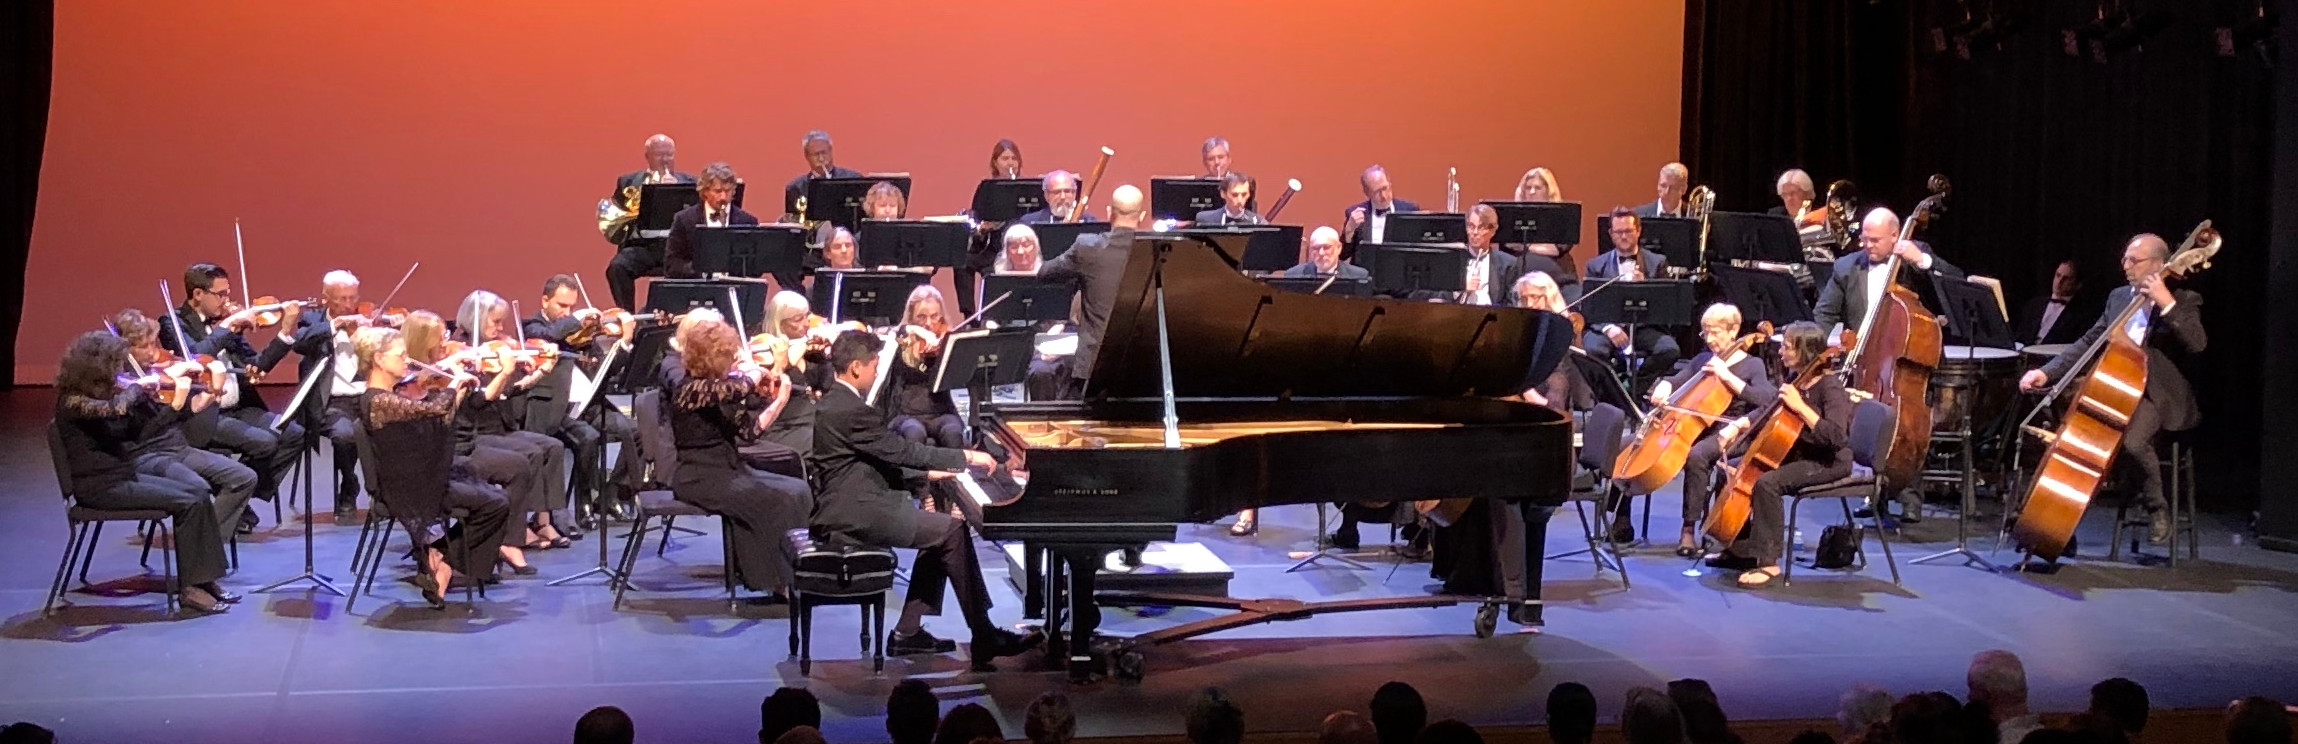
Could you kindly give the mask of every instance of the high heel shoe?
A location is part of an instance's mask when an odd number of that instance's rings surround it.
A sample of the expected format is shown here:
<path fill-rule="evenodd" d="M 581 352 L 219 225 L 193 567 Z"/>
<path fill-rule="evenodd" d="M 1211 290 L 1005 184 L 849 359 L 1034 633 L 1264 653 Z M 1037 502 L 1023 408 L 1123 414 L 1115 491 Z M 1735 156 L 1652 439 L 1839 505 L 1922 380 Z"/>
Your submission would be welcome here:
<path fill-rule="evenodd" d="M 1230 526 L 1228 533 L 1233 537 L 1249 537 L 1257 534 L 1258 530 L 1257 519 L 1241 519 Z"/>
<path fill-rule="evenodd" d="M 441 589 L 434 578 L 428 574 L 418 574 L 415 579 L 425 601 L 435 610 L 444 610 L 447 606 Z"/>
<path fill-rule="evenodd" d="M 1701 553 L 1694 528 L 1688 526 L 1683 528 L 1675 553 L 1678 557 L 1689 558 L 1699 557 Z"/>

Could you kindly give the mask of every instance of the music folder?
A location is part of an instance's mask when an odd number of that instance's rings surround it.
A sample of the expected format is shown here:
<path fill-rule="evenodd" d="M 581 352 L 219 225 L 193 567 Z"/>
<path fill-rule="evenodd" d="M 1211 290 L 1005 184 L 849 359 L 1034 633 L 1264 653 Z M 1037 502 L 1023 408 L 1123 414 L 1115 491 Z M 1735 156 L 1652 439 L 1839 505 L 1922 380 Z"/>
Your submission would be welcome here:
<path fill-rule="evenodd" d="M 1367 243 L 1360 246 L 1354 262 L 1371 272 L 1371 290 L 1378 293 L 1401 297 L 1418 292 L 1457 292 L 1465 289 L 1465 274 L 1468 263 L 1468 252 L 1458 247 L 1441 247 L 1388 243 Z"/>
<path fill-rule="evenodd" d="M 807 201 L 805 219 L 813 221 L 826 221 L 836 226 L 854 230 L 863 219 L 862 200 L 869 189 L 879 182 L 891 182 L 901 191 L 906 205 L 911 189 L 911 177 L 905 175 L 865 176 L 856 178 L 819 178 L 808 181 L 804 196 Z"/>
<path fill-rule="evenodd" d="M 1697 312 L 1694 284 L 1690 281 L 1660 279 L 1640 281 L 1611 281 L 1589 289 L 1580 300 L 1579 308 L 1590 327 L 1605 324 L 1669 327 L 1689 326 L 1696 322 Z"/>
<path fill-rule="evenodd" d="M 1941 315 L 1945 322 L 1947 339 L 1963 341 L 1966 346 L 2008 349 L 2014 347 L 2014 334 L 1992 289 L 1976 282 L 1933 275 L 1931 282 L 1937 293 Z"/>
<path fill-rule="evenodd" d="M 815 272 L 809 298 L 812 307 L 830 321 L 860 320 L 872 326 L 888 325 L 902 313 L 909 293 L 917 286 L 926 282 L 930 275 L 925 272 L 895 270 L 889 271 L 833 270 L 826 269 Z"/>
<path fill-rule="evenodd" d="M 764 316 L 766 301 L 766 285 L 759 281 L 695 279 L 656 279 L 648 283 L 644 307 L 647 311 L 680 314 L 699 307 L 713 308 L 724 315 L 730 324 L 737 316 L 735 311 L 727 306 L 729 288 L 740 305 L 739 317 L 747 324 L 756 326 Z"/>
<path fill-rule="evenodd" d="M 1023 215 L 1045 207 L 1042 180 L 1034 178 L 991 178 L 980 181 L 971 200 L 971 214 L 974 219 L 981 222 L 1011 222 Z"/>
<path fill-rule="evenodd" d="M 955 332 L 947 336 L 931 382 L 931 390 L 937 393 L 963 387 L 985 393 L 989 387 L 1021 383 L 1026 379 L 1030 362 L 1035 357 L 1036 333 L 1034 328 L 1023 327 L 991 330 L 986 329 Z M 983 401 L 986 395 L 973 398 Z"/>
<path fill-rule="evenodd" d="M 1153 219 L 1194 220 L 1199 212 L 1222 207 L 1221 180 L 1199 177 L 1152 177 L 1149 197 Z"/>
<path fill-rule="evenodd" d="M 1791 220 L 1785 216 L 1760 213 L 1720 212 L 1710 213 L 1707 245 L 1709 255 L 1717 262 L 1737 260 L 1758 261 L 1780 264 L 1794 264 L 1805 260 L 1800 238 Z"/>
<path fill-rule="evenodd" d="M 1020 274 L 992 274 L 983 277 L 978 306 L 984 308 L 983 319 L 1007 325 L 1018 323 L 1059 322 L 1068 320 L 1076 289 L 1072 284 L 1048 282 L 1034 275 Z"/>
<path fill-rule="evenodd" d="M 857 232 L 858 264 L 865 266 L 954 267 L 964 263 L 971 231 L 967 223 L 946 221 L 863 220 Z"/>
<path fill-rule="evenodd" d="M 795 287 L 806 252 L 804 229 L 800 226 L 781 224 L 752 225 L 696 228 L 694 232 L 694 266 L 696 272 L 706 275 L 716 274 L 752 278 L 771 275 L 787 289 Z"/>
<path fill-rule="evenodd" d="M 1581 242 L 1582 204 L 1573 202 L 1486 201 L 1482 203 L 1493 208 L 1497 216 L 1496 241 L 1513 244 L 1552 244 L 1562 246 L 1575 245 Z"/>
<path fill-rule="evenodd" d="M 1092 233 L 1107 233 L 1111 226 L 1105 222 L 1078 222 L 1070 223 L 1054 222 L 1029 225 L 1039 237 L 1041 260 L 1050 260 L 1068 251 L 1080 235 Z"/>
<path fill-rule="evenodd" d="M 1463 244 L 1467 243 L 1466 218 L 1462 212 L 1391 212 L 1385 219 L 1382 242 L 1390 244 Z"/>

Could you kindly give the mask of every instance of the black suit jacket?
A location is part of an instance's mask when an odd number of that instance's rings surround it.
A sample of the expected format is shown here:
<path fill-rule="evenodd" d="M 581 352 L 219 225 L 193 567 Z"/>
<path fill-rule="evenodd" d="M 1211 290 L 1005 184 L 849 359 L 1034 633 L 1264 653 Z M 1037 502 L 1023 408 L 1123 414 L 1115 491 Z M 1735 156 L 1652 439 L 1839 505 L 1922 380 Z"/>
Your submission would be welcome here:
<path fill-rule="evenodd" d="M 1520 254 L 1513 254 L 1520 264 L 1520 269 L 1517 273 L 1517 277 L 1536 272 L 1548 275 L 1558 286 L 1561 295 L 1567 303 L 1577 300 L 1582 291 L 1582 286 L 1578 275 L 1568 269 L 1555 258 L 1535 253 L 1527 252 Z"/>
<path fill-rule="evenodd" d="M 1023 224 L 1044 224 L 1058 221 L 1048 207 L 1037 210 L 1024 214 L 1017 218 L 1017 221 Z M 1103 221 L 1097 216 L 1087 212 L 1079 221 L 1090 223 Z"/>
<path fill-rule="evenodd" d="M 702 217 L 700 203 L 686 207 L 674 215 L 672 227 L 666 242 L 665 253 L 665 278 L 693 278 L 699 275 L 694 271 L 693 234 Z M 728 224 L 732 226 L 754 226 L 760 224 L 757 218 L 739 207 L 729 205 L 730 213 Z"/>
<path fill-rule="evenodd" d="M 1342 256 L 1344 260 L 1354 257 L 1358 244 L 1369 240 L 1371 225 L 1371 205 L 1368 199 L 1349 206 L 1343 211 L 1342 224 L 1346 225 L 1348 215 L 1359 209 L 1366 210 L 1367 215 L 1364 223 L 1343 236 Z M 1401 198 L 1393 198 L 1391 212 L 1421 212 L 1421 207 L 1415 203 Z"/>
<path fill-rule="evenodd" d="M 2068 344 L 2080 337 L 2084 330 L 2096 320 L 2098 309 L 2081 295 L 2068 301 L 2047 333 L 2040 331 L 2042 318 L 2051 298 L 2046 295 L 2031 298 L 2020 306 L 2013 321 L 2015 341 L 2024 344 Z"/>
<path fill-rule="evenodd" d="M 1871 264 L 1864 251 L 1857 251 L 1836 260 L 1829 282 L 1821 289 L 1814 311 L 1815 321 L 1824 328 L 1832 328 L 1837 322 L 1854 329 L 1860 326 L 1868 311 L 1866 292 L 1868 273 L 1882 264 Z M 1921 249 L 1933 258 L 1930 270 L 1921 270 L 1906 262 L 1900 264 L 1900 280 L 1920 295 L 1931 295 L 1930 280 L 1935 276 L 1961 280 L 1964 276 L 1962 271 L 1934 253 L 1928 245 L 1918 243 Z"/>
<path fill-rule="evenodd" d="M 1286 270 L 1282 276 L 1288 278 L 1322 278 L 1336 274 L 1342 280 L 1360 281 L 1369 279 L 1369 273 L 1366 269 L 1345 261 L 1337 264 L 1332 275 L 1318 272 L 1314 264 L 1305 262 L 1294 266 Z"/>
<path fill-rule="evenodd" d="M 820 538 L 840 537 L 867 545 L 907 545 L 913 540 L 915 506 L 907 492 L 898 489 L 914 470 L 958 471 L 967 467 L 963 451 L 911 442 L 889 430 L 887 414 L 871 406 L 845 385 L 834 381 L 823 393 L 816 410 L 812 463 L 817 482 L 816 505 L 811 520 L 812 531 Z"/>
<path fill-rule="evenodd" d="M 1634 214 L 1640 218 L 1649 218 L 1662 216 L 1659 211 L 1659 203 L 1655 198 L 1655 201 L 1642 204 L 1632 210 Z M 1686 215 L 1679 213 L 1669 216 L 1678 217 Z M 1688 201 L 1682 209 L 1689 210 Z"/>
<path fill-rule="evenodd" d="M 1596 285 L 1619 278 L 1621 257 L 1617 250 L 1610 250 L 1592 258 L 1584 268 L 1582 292 L 1589 291 L 1588 285 Z M 1666 259 L 1655 252 L 1644 250 L 1639 253 L 1638 260 L 1641 267 L 1642 279 L 1663 278 L 1667 264 Z"/>
<path fill-rule="evenodd" d="M 270 339 L 263 350 L 257 351 L 243 335 L 236 331 L 208 326 L 190 306 L 177 306 L 173 321 L 161 319 L 158 340 L 162 347 L 180 356 L 186 354 L 177 339 L 176 326 L 180 323 L 183 339 L 190 341 L 192 355 L 209 355 L 221 360 L 234 369 L 251 365 L 265 372 L 271 371 L 292 349 L 290 344 L 279 339 L 276 333 L 264 332 L 263 337 Z M 254 408 L 268 410 L 255 385 L 249 384 L 239 375 L 233 374 L 230 383 L 241 386 L 236 408 Z"/>
<path fill-rule="evenodd" d="M 794 205 L 798 197 L 805 195 L 807 186 L 816 177 L 810 172 L 793 178 L 786 184 L 783 204 L 786 209 Z M 863 177 L 862 173 L 846 168 L 833 165 L 828 177 L 842 179 Z"/>
<path fill-rule="evenodd" d="M 1524 269 L 1520 258 L 1496 249 L 1490 252 L 1487 268 L 1487 295 L 1491 305 L 1506 306 L 1513 305 L 1512 291 L 1515 281 L 1523 275 Z M 1457 302 L 1462 293 L 1421 291 L 1413 293 L 1410 298 L 1419 300 L 1436 299 L 1448 302 Z"/>
<path fill-rule="evenodd" d="M 1081 235 L 1070 250 L 1042 264 L 1038 275 L 1043 281 L 1071 286 L 1077 290 L 1079 299 L 1078 348 L 1071 370 L 1073 378 L 1083 380 L 1090 376 L 1130 254 L 1136 230 L 1129 228 L 1113 228 L 1107 233 Z"/>
<path fill-rule="evenodd" d="M 1249 209 L 1233 221 L 1225 219 L 1226 208 L 1216 208 L 1196 213 L 1194 225 L 1201 227 L 1218 227 L 1231 224 L 1244 225 L 1253 225 L 1268 224 L 1264 217 Z"/>
<path fill-rule="evenodd" d="M 2144 396 L 2154 402 L 2165 430 L 2182 432 L 2199 424 L 2200 413 L 2189 384 L 2176 362 L 2181 358 L 2206 351 L 2208 338 L 2200 317 L 2202 298 L 2197 292 L 2174 289 L 2175 303 L 2168 312 L 2157 313 L 2151 321 L 2146 343 L 2148 364 Z M 2111 291 L 2101 314 L 2075 343 L 2041 368 L 2054 384 L 2071 370 L 2093 343 L 2110 330 L 2109 326 L 2136 297 L 2135 290 L 2126 284 Z"/>

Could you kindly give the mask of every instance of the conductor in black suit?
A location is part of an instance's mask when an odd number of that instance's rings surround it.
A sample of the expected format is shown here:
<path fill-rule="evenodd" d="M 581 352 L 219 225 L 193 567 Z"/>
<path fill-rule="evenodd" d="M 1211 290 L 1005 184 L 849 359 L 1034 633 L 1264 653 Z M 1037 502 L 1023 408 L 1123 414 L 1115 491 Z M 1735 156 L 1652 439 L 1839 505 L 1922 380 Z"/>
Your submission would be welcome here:
<path fill-rule="evenodd" d="M 784 204 L 793 210 L 786 220 L 794 223 L 800 221 L 801 215 L 797 214 L 795 207 L 798 199 L 806 194 L 808 185 L 812 180 L 830 178 L 861 178 L 862 173 L 835 165 L 833 161 L 833 144 L 829 135 L 822 130 L 814 130 L 807 133 L 802 140 L 802 149 L 809 168 L 808 172 L 792 179 L 785 185 Z"/>
<path fill-rule="evenodd" d="M 1870 211 L 1862 221 L 1859 236 L 1861 250 L 1837 259 L 1828 283 L 1821 289 L 1814 312 L 1815 319 L 1822 327 L 1831 328 L 1837 324 L 1856 329 L 1860 327 L 1874 303 L 1880 298 L 1888 284 L 1879 270 L 1895 252 L 1900 259 L 1900 279 L 1920 294 L 1928 294 L 1931 277 L 1941 277 L 1959 280 L 1964 277 L 1962 271 L 1932 253 L 1929 247 L 1918 242 L 1899 240 L 1901 219 L 1889 209 L 1879 207 Z"/>
<path fill-rule="evenodd" d="M 1124 184 L 1113 191 L 1109 208 L 1111 229 L 1106 233 L 1080 235 L 1071 249 L 1044 263 L 1039 272 L 1040 279 L 1046 282 L 1071 286 L 1077 290 L 1079 308 L 1077 350 L 1071 369 L 1071 386 L 1064 397 L 1075 399 L 1082 396 L 1086 379 L 1090 376 L 1119 288 L 1137 230 L 1147 216 L 1145 200 L 1137 187 Z"/>
<path fill-rule="evenodd" d="M 1264 217 L 1251 210 L 1249 203 L 1253 199 L 1256 183 L 1252 177 L 1239 171 L 1228 171 L 1221 179 L 1221 196 L 1225 205 L 1221 208 L 1203 211 L 1196 214 L 1193 224 L 1198 227 L 1219 227 L 1231 225 L 1259 225 L 1268 223 Z"/>
<path fill-rule="evenodd" d="M 1022 215 L 1016 220 L 1023 224 L 1044 224 L 1067 220 L 1071 212 L 1079 207 L 1079 179 L 1077 174 L 1064 170 L 1054 170 L 1043 177 L 1041 186 L 1044 196 L 1044 207 Z M 1098 222 L 1098 218 L 1088 213 L 1080 216 L 1078 222 Z"/>
<path fill-rule="evenodd" d="M 683 209 L 674 216 L 665 251 L 665 276 L 671 278 L 693 278 L 698 276 L 694 266 L 694 232 L 697 227 L 754 226 L 760 224 L 758 219 L 732 203 L 738 179 L 734 169 L 720 161 L 705 168 L 698 184 L 700 201 Z"/>
<path fill-rule="evenodd" d="M 2140 234 L 2127 244 L 2121 260 L 2128 284 L 2110 291 L 2101 315 L 2077 341 L 2039 369 L 2028 371 L 2019 382 L 2024 391 L 2043 390 L 2074 371 L 2088 349 L 2108 332 L 2127 332 L 2142 335 L 2148 359 L 2145 388 L 2124 432 L 2118 467 L 2135 469 L 2142 485 L 2138 503 L 2151 515 L 2150 541 L 2161 542 L 2169 537 L 2173 518 L 2167 509 L 2156 447 L 2160 431 L 2187 431 L 2199 424 L 2200 413 L 2189 384 L 2176 362 L 2183 357 L 2205 352 L 2208 338 L 2200 317 L 2202 297 L 2192 290 L 2169 290 L 2161 277 L 2171 249 L 2163 239 L 2153 234 Z M 2125 326 L 2109 328 L 2126 308 L 2143 296 L 2151 306 L 2139 308 Z"/>
<path fill-rule="evenodd" d="M 619 247 L 606 269 L 610 290 L 618 307 L 634 308 L 636 277 L 659 275 L 663 267 L 662 243 L 657 239 L 639 238 L 635 233 L 635 218 L 606 233 L 605 238 Z M 643 143 L 647 168 L 619 176 L 608 198 L 610 203 L 623 204 L 626 189 L 654 183 L 694 183 L 694 175 L 675 170 L 675 142 L 666 134 L 655 134 Z"/>
<path fill-rule="evenodd" d="M 2022 344 L 2064 344 L 2074 342 L 2096 317 L 2097 309 L 2080 299 L 2081 285 L 2078 268 L 2071 259 L 2056 264 L 2048 295 L 2031 298 L 2021 305 L 2014 321 L 2015 341 Z"/>
<path fill-rule="evenodd" d="M 991 659 L 1018 654 L 1042 640 L 1042 635 L 1022 635 L 996 627 L 988 613 L 991 602 L 968 525 L 962 518 L 918 509 L 902 486 L 914 479 L 943 479 L 970 468 L 987 471 L 996 464 L 985 452 L 929 446 L 902 438 L 889 429 L 886 413 L 867 404 L 861 394 L 876 382 L 882 340 L 866 332 L 849 331 L 837 336 L 829 352 L 836 377 L 817 404 L 813 457 L 818 489 L 810 530 L 817 539 L 836 543 L 915 548 L 918 552 L 901 616 L 888 641 L 889 651 L 896 654 L 945 653 L 955 648 L 922 629 L 923 616 L 939 613 L 945 590 L 953 590 L 972 636 L 971 659 L 976 670 L 987 670 Z"/>
<path fill-rule="evenodd" d="M 1666 258 L 1641 247 L 1641 218 L 1624 208 L 1615 208 L 1610 216 L 1608 237 L 1614 248 L 1591 259 L 1584 269 L 1580 295 L 1587 297 L 1603 291 L 1603 287 L 1612 282 L 1636 282 L 1665 277 L 1667 266 Z M 1650 326 L 1637 327 L 1631 340 L 1627 328 L 1612 324 L 1589 328 L 1583 337 L 1583 345 L 1590 356 L 1610 361 L 1617 352 L 1631 348 L 1645 356 L 1634 377 L 1633 388 L 1640 392 L 1660 377 L 1667 376 L 1681 354 L 1679 343 L 1664 329 Z"/>
<path fill-rule="evenodd" d="M 1387 216 L 1395 211 L 1416 212 L 1421 210 L 1420 206 L 1410 201 L 1394 198 L 1388 175 L 1381 165 L 1373 165 L 1365 170 L 1360 177 L 1360 187 L 1367 198 L 1344 211 L 1345 221 L 1341 231 L 1344 237 L 1342 258 L 1351 259 L 1355 255 L 1357 246 L 1363 242 L 1384 243 Z"/>

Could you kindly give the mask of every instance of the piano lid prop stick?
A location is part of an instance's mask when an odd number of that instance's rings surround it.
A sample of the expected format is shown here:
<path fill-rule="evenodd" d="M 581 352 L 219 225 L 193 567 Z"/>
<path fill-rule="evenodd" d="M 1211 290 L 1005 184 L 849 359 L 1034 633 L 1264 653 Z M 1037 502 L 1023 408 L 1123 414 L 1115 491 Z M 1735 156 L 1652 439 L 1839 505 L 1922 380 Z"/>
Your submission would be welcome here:
<path fill-rule="evenodd" d="M 1161 280 L 1156 287 L 1156 315 L 1162 388 L 1164 447 L 1168 449 L 1179 449 L 1180 445 L 1173 379 L 1165 298 Z"/>

